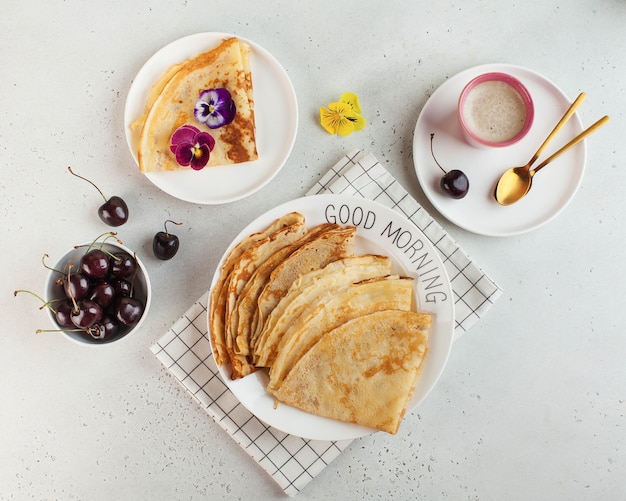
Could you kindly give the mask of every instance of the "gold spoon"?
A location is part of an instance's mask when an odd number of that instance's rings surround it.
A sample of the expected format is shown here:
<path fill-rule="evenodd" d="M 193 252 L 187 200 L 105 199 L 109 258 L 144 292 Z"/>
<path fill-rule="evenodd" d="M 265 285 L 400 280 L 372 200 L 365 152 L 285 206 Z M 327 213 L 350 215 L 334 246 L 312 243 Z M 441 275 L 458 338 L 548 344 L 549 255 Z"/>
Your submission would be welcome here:
<path fill-rule="evenodd" d="M 530 167 L 539 157 L 548 144 L 560 130 L 564 124 L 568 121 L 575 112 L 578 107 L 586 97 L 586 93 L 582 92 L 570 106 L 566 112 L 547 137 L 533 156 L 525 166 L 510 168 L 502 175 L 496 187 L 494 195 L 497 201 L 503 205 L 507 205 L 516 201 L 520 198 L 524 196 L 530 187 Z M 528 187 L 524 193 L 516 197 L 512 192 L 516 193 L 519 190 L 520 178 L 527 180 Z M 508 202 L 510 196 L 513 200 Z"/>
<path fill-rule="evenodd" d="M 563 126 L 573 115 L 578 107 L 586 97 L 586 92 L 581 92 L 568 109 L 526 165 L 519 167 L 511 168 L 504 172 L 497 184 L 494 195 L 496 200 L 502 205 L 509 205 L 524 197 L 530 188 L 532 174 L 530 174 L 530 169 L 532 165 L 539 157 L 549 142 L 553 139 Z"/>
<path fill-rule="evenodd" d="M 495 194 L 496 200 L 502 205 L 509 205 L 518 201 L 528 193 L 532 184 L 532 178 L 537 172 L 563 153 L 580 142 L 605 124 L 609 120 L 609 116 L 605 116 L 586 129 L 565 145 L 554 153 L 535 168 L 531 170 L 529 169 L 530 165 L 510 169 L 504 173 L 496 187 Z"/>

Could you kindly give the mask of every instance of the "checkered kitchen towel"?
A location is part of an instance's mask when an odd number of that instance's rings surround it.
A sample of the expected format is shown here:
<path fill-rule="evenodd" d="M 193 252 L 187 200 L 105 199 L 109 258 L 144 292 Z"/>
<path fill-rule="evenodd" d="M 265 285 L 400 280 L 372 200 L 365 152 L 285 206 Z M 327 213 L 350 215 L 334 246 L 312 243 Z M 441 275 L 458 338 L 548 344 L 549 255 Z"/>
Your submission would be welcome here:
<path fill-rule="evenodd" d="M 350 444 L 351 440 L 335 441 L 307 440 L 284 433 L 261 422 L 242 405 L 222 381 L 211 351 L 207 325 L 208 291 L 193 304 L 150 349 L 192 397 L 278 484 L 290 496 L 295 496 L 302 489 Z M 307 195 L 323 193 L 342 193 L 370 198 L 401 212 L 418 226 L 440 252 L 451 280 L 455 298 L 455 340 L 482 317 L 501 294 L 501 289 L 481 271 L 450 237 L 402 187 L 370 153 L 354 151 L 344 157 L 326 173 Z"/>

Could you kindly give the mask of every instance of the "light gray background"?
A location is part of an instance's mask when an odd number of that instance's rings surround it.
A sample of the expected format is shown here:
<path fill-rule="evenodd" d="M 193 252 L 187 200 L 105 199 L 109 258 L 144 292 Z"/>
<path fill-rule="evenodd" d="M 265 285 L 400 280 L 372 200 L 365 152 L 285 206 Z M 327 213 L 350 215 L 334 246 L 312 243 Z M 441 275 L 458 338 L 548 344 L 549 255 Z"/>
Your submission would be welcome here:
<path fill-rule="evenodd" d="M 207 287 L 219 257 L 235 235 L 259 213 L 304 193 L 347 149 L 369 148 L 504 290 L 504 295 L 487 316 L 455 345 L 446 372 L 426 402 L 406 418 L 397 436 L 379 434 L 356 441 L 297 497 L 301 499 L 452 499 L 457 500 L 618 499 L 626 496 L 625 420 L 626 344 L 623 327 L 626 227 L 624 129 L 626 57 L 626 4 L 623 0 L 382 2 L 366 1 L 142 1 L 30 0 L 4 2 L 0 25 L 0 198 L 4 230 L 0 251 L 3 260 L 0 332 L 0 499 L 279 499 L 284 496 L 276 484 L 181 390 L 148 349 Z M 468 67 L 495 61 L 527 66 L 557 83 L 572 99 L 583 89 L 589 95 L 579 112 L 585 126 L 608 113 L 613 121 L 588 141 L 588 168 L 579 193 L 565 212 L 545 227 L 524 236 L 496 239 L 471 234 L 451 225 L 429 205 L 415 177 L 411 148 L 414 124 L 429 95 L 449 77 Z M 123 119 L 125 96 L 136 72 L 155 51 L 179 37 L 202 31 L 230 32 L 253 40 L 271 52 L 285 67 L 296 90 L 300 112 L 299 136 L 286 166 L 268 186 L 247 199 L 222 206 L 200 206 L 176 200 L 155 188 L 136 168 L 124 140 Z M 140 332 L 127 341 L 104 349 L 84 349 L 53 333 L 34 334 L 49 323 L 33 297 L 11 297 L 14 289 L 42 290 L 47 271 L 40 265 L 41 255 L 59 256 L 73 244 L 90 239 L 106 230 L 95 214 L 101 199 L 94 189 L 66 173 L 67 165 L 96 182 L 109 195 L 122 195 L 131 207 L 130 221 L 118 230 L 123 242 L 145 258 L 154 289 L 152 309 Z M 317 124 L 318 109 L 348 90 L 359 94 L 368 128 L 345 138 L 331 137 Z M 168 217 L 180 221 L 181 250 L 174 260 L 162 263 L 151 257 L 151 239 Z"/>

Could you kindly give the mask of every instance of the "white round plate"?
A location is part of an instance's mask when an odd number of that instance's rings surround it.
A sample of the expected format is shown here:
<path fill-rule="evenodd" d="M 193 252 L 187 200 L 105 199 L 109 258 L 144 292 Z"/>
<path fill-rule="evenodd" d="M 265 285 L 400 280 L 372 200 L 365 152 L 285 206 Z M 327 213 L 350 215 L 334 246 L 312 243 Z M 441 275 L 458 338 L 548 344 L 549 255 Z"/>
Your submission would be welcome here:
<path fill-rule="evenodd" d="M 428 199 L 439 212 L 454 224 L 474 233 L 490 236 L 510 236 L 534 230 L 556 217 L 573 198 L 582 180 L 586 158 L 586 146 L 584 141 L 550 163 L 533 178 L 532 188 L 526 197 L 511 206 L 501 206 L 495 200 L 493 195 L 498 179 L 507 168 L 525 165 L 537 150 L 568 108 L 571 102 L 559 88 L 541 75 L 522 67 L 504 64 L 487 64 L 468 69 L 450 78 L 435 91 L 425 105 L 416 123 L 413 144 L 414 166 L 419 181 Z M 494 71 L 508 73 L 517 78 L 527 87 L 534 101 L 535 111 L 534 122 L 527 136 L 518 143 L 509 147 L 484 149 L 470 146 L 462 137 L 456 114 L 458 98 L 465 84 L 480 74 Z M 439 187 L 442 172 L 433 159 L 430 149 L 430 134 L 435 133 L 432 151 L 445 170 L 460 169 L 468 176 L 470 187 L 466 198 L 456 200 L 446 196 Z M 547 147 L 538 164 L 583 130 L 579 115 L 574 115 Z"/>
<path fill-rule="evenodd" d="M 298 122 L 298 109 L 294 88 L 285 70 L 270 53 L 255 43 L 242 37 L 237 37 L 251 46 L 251 68 L 253 87 L 258 160 L 239 164 L 206 168 L 199 171 L 186 170 L 146 173 L 147 178 L 160 189 L 173 196 L 182 200 L 200 204 L 221 204 L 241 199 L 264 187 L 282 168 L 291 152 L 296 138 Z M 130 88 L 126 101 L 124 121 L 127 142 L 136 163 L 137 155 L 138 133 L 131 130 L 130 125 L 143 114 L 148 93 L 154 83 L 171 65 L 185 60 L 218 45 L 221 40 L 235 35 L 220 33 L 199 33 L 182 38 L 169 44 L 154 54 L 139 71 Z"/>
<path fill-rule="evenodd" d="M 396 211 L 369 200 L 341 195 L 330 194 L 306 197 L 290 201 L 267 212 L 243 229 L 226 251 L 218 266 L 210 288 L 215 285 L 224 260 L 236 243 L 246 236 L 265 228 L 280 216 L 295 211 L 303 214 L 309 227 L 327 222 L 358 226 L 355 247 L 355 254 L 375 253 L 392 258 L 392 272 L 415 278 L 415 294 L 419 310 L 434 314 L 429 339 L 429 350 L 409 407 L 409 411 L 423 401 L 435 385 L 443 371 L 448 359 L 453 341 L 454 321 L 454 305 L 452 289 L 445 268 L 433 246 L 418 228 Z M 285 404 L 274 407 L 275 399 L 265 390 L 269 379 L 264 369 L 240 379 L 230 380 L 230 364 L 219 369 L 225 383 L 244 406 L 260 420 L 284 432 L 309 439 L 328 440 L 352 439 L 374 433 L 374 429 L 312 415 Z"/>

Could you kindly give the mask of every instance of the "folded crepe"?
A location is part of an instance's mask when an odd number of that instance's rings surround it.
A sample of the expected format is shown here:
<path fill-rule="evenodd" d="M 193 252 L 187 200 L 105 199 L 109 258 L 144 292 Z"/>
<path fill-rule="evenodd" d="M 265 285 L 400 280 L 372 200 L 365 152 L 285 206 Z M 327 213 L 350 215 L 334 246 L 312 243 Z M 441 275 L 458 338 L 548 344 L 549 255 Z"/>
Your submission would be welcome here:
<path fill-rule="evenodd" d="M 323 232 L 315 238 L 298 248 L 276 267 L 272 272 L 267 283 L 259 295 L 256 307 L 256 331 L 253 336 L 262 331 L 267 318 L 297 278 L 308 272 L 322 268 L 332 262 L 349 256 L 354 255 L 354 244 L 356 236 L 356 227 L 335 227 Z M 315 231 L 314 227 L 311 231 Z"/>
<path fill-rule="evenodd" d="M 138 161 L 141 172 L 168 171 L 183 169 L 170 149 L 172 134 L 184 125 L 192 125 L 202 132 L 207 132 L 216 140 L 206 167 L 227 165 L 256 160 L 258 156 L 256 143 L 253 95 L 249 45 L 234 37 L 222 41 L 217 47 L 188 60 L 171 66 L 153 86 L 149 94 L 144 114 L 130 126 L 139 130 Z M 223 88 L 229 91 L 236 108 L 235 116 L 232 122 L 219 128 L 211 128 L 195 119 L 194 110 L 197 101 L 204 90 Z"/>
<path fill-rule="evenodd" d="M 287 292 L 268 316 L 260 332 L 250 340 L 254 355 L 253 360 L 258 364 L 260 355 L 265 350 L 265 346 L 273 339 L 281 340 L 286 331 L 293 328 L 302 318 L 305 311 L 313 305 L 319 303 L 321 296 L 325 296 L 349 284 L 373 278 L 391 275 L 391 262 L 389 257 L 367 254 L 356 256 L 350 256 L 330 263 L 325 267 L 311 271 L 300 276 L 290 287 Z"/>
<path fill-rule="evenodd" d="M 281 229 L 294 224 L 303 224 L 305 220 L 304 216 L 297 212 L 292 212 L 278 218 L 265 228 L 243 238 L 233 248 L 225 258 L 216 282 L 211 292 L 209 302 L 209 322 L 211 339 L 215 360 L 218 365 L 224 365 L 229 359 L 227 351 L 225 335 L 225 328 L 228 288 L 229 281 L 233 270 L 245 252 L 253 246 Z"/>
<path fill-rule="evenodd" d="M 345 285 L 338 289 L 329 290 L 306 310 L 277 338 L 268 339 L 260 353 L 258 364 L 270 367 L 270 379 L 267 390 L 279 388 L 293 367 L 297 364 L 298 360 L 328 332 L 354 318 L 365 316 L 376 311 L 387 310 L 411 310 L 413 299 L 413 279 L 404 277 L 391 276 L 380 278 L 374 278 L 359 282 Z"/>
<path fill-rule="evenodd" d="M 370 427 L 393 434 L 397 432 L 411 398 L 427 351 L 428 333 L 431 322 L 431 315 L 407 311 L 384 310 L 355 318 L 337 327 L 326 334 L 302 356 L 277 390 L 268 388 L 278 401 L 317 415 Z"/>
<path fill-rule="evenodd" d="M 241 299 L 241 295 L 248 284 L 250 279 L 262 264 L 272 256 L 298 241 L 305 235 L 307 230 L 304 221 L 299 221 L 276 231 L 253 245 L 243 253 L 231 271 L 227 286 L 226 307 L 224 320 L 225 324 L 225 338 L 227 351 L 232 363 L 233 375 L 239 377 L 249 374 L 254 371 L 254 367 L 249 364 L 247 357 L 248 353 L 247 340 L 244 341 L 244 334 L 238 331 L 240 310 L 237 306 Z"/>

